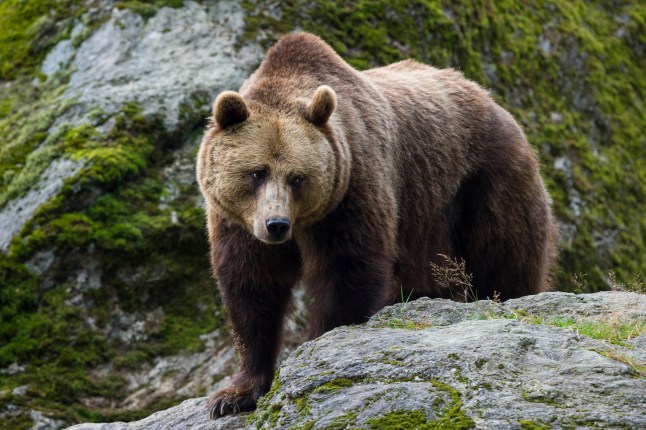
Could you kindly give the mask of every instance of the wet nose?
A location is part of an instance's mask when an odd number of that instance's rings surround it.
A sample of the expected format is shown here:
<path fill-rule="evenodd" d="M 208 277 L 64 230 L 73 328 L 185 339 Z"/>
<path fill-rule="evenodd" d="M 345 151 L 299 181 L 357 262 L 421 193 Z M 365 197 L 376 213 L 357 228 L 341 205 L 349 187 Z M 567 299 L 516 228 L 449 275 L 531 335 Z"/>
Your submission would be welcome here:
<path fill-rule="evenodd" d="M 271 218 L 266 221 L 266 225 L 267 229 L 271 236 L 275 240 L 279 240 L 283 238 L 290 228 L 290 222 L 288 218 L 277 217 Z"/>

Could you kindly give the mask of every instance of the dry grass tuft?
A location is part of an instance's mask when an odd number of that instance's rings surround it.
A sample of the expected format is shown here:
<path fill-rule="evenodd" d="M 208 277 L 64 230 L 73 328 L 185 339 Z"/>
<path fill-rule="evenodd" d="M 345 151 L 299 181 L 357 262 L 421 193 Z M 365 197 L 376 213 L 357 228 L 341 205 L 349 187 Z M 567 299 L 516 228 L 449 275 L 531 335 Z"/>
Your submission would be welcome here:
<path fill-rule="evenodd" d="M 477 293 L 472 284 L 473 274 L 467 273 L 465 259 L 452 258 L 443 254 L 437 254 L 444 260 L 442 265 L 431 262 L 432 273 L 436 281 L 440 286 L 449 290 L 451 299 L 458 301 L 474 301 L 478 300 Z"/>

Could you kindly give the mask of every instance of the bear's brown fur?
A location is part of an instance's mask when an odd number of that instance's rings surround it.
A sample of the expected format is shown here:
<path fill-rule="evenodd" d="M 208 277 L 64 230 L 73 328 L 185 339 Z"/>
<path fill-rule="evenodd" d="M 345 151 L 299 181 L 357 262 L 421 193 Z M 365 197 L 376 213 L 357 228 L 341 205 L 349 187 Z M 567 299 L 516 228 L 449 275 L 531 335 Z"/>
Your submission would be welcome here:
<path fill-rule="evenodd" d="M 270 389 L 284 316 L 294 284 L 302 278 L 310 297 L 311 338 L 340 325 L 360 323 L 401 295 L 445 297 L 450 293 L 435 282 L 430 263 L 442 264 L 439 254 L 464 259 L 479 298 L 492 297 L 495 289 L 505 299 L 548 290 L 548 273 L 553 260 L 555 232 L 547 194 L 539 173 L 537 157 L 513 117 L 493 101 L 486 91 L 454 70 L 440 70 L 410 60 L 358 73 L 316 36 L 302 33 L 285 36 L 269 52 L 258 69 L 237 92 L 223 92 L 214 103 L 213 120 L 204 137 L 198 157 L 198 181 L 207 203 L 213 269 L 233 325 L 242 367 L 229 387 L 215 393 L 210 400 L 211 417 L 255 408 L 257 398 Z"/>

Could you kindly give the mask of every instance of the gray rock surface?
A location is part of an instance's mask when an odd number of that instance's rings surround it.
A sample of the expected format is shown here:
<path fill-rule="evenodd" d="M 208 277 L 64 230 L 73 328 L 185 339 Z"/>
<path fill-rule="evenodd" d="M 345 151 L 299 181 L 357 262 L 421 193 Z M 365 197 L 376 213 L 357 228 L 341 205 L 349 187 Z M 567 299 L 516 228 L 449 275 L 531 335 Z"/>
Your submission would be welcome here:
<path fill-rule="evenodd" d="M 231 430 L 243 428 L 247 417 L 245 414 L 234 416 L 225 417 L 217 421 L 212 421 L 208 420 L 208 415 L 206 411 L 206 398 L 199 398 L 187 400 L 177 406 L 165 411 L 158 412 L 140 421 L 129 423 L 124 423 L 120 422 L 107 424 L 82 424 L 69 427 L 68 430 L 189 430 Z"/>
<path fill-rule="evenodd" d="M 82 43 L 70 67 L 73 72 L 65 96 L 80 103 L 59 121 L 82 122 L 87 112 L 97 109 L 109 114 L 117 112 L 126 102 L 137 102 L 147 114 L 163 114 L 168 129 L 173 130 L 180 122 L 180 111 L 183 105 L 192 110 L 200 103 L 199 109 L 207 108 L 217 93 L 225 89 L 237 89 L 260 61 L 263 51 L 256 43 L 246 43 L 238 49 L 236 44 L 244 28 L 244 15 L 239 2 L 221 1 L 209 6 L 187 1 L 182 8 L 162 8 L 148 20 L 127 9 L 113 8 L 111 18 Z"/>
<path fill-rule="evenodd" d="M 643 375 L 645 334 L 617 345 L 583 336 L 577 328 L 587 324 L 614 326 L 620 323 L 642 332 L 646 323 L 646 296 L 633 293 L 614 292 L 580 295 L 561 293 L 544 293 L 498 304 L 488 301 L 467 304 L 437 299 L 424 299 L 385 308 L 363 326 L 340 327 L 298 348 L 282 365 L 272 390 L 260 403 L 259 409 L 250 418 L 244 415 L 206 422 L 205 398 L 189 400 L 175 407 L 134 423 L 78 425 L 71 430 L 174 429 L 295 428 L 386 428 L 394 422 L 402 429 L 441 424 L 446 428 L 517 429 L 523 426 L 538 425 L 548 428 L 646 428 L 646 380 Z M 565 328 L 553 326 L 554 320 L 573 323 Z"/>
<path fill-rule="evenodd" d="M 37 184 L 24 195 L 16 199 L 9 201 L 0 211 L 0 251 L 6 251 L 15 235 L 20 232 L 25 223 L 33 216 L 40 206 L 55 196 L 59 192 L 63 185 L 65 180 L 75 175 L 81 168 L 83 164 L 80 162 L 64 158 L 59 158 L 52 162 L 49 166 L 42 174 Z"/>
<path fill-rule="evenodd" d="M 449 300 L 422 298 L 406 304 L 386 307 L 372 317 L 366 326 L 373 327 L 382 327 L 396 323 L 398 318 L 404 318 L 406 322 L 424 326 L 425 325 L 440 326 L 453 324 L 468 319 L 482 319 L 494 317 L 511 316 L 526 313 L 545 318 L 557 316 L 562 317 L 600 319 L 616 318 L 629 320 L 646 319 L 646 295 L 640 294 L 616 292 L 600 292 L 593 294 L 577 294 L 561 292 L 550 292 L 509 300 L 499 304 L 489 300 L 467 303 L 460 303 Z"/>

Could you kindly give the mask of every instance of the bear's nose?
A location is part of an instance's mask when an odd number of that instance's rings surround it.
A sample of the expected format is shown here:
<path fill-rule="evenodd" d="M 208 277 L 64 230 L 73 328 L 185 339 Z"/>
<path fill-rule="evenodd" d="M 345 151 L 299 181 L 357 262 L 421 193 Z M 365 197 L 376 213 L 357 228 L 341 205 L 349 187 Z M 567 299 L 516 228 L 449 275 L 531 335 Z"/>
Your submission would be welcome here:
<path fill-rule="evenodd" d="M 266 221 L 266 225 L 267 229 L 271 236 L 275 240 L 279 240 L 283 238 L 290 228 L 290 222 L 288 218 L 280 217 L 273 217 L 275 218 L 270 218 Z"/>

